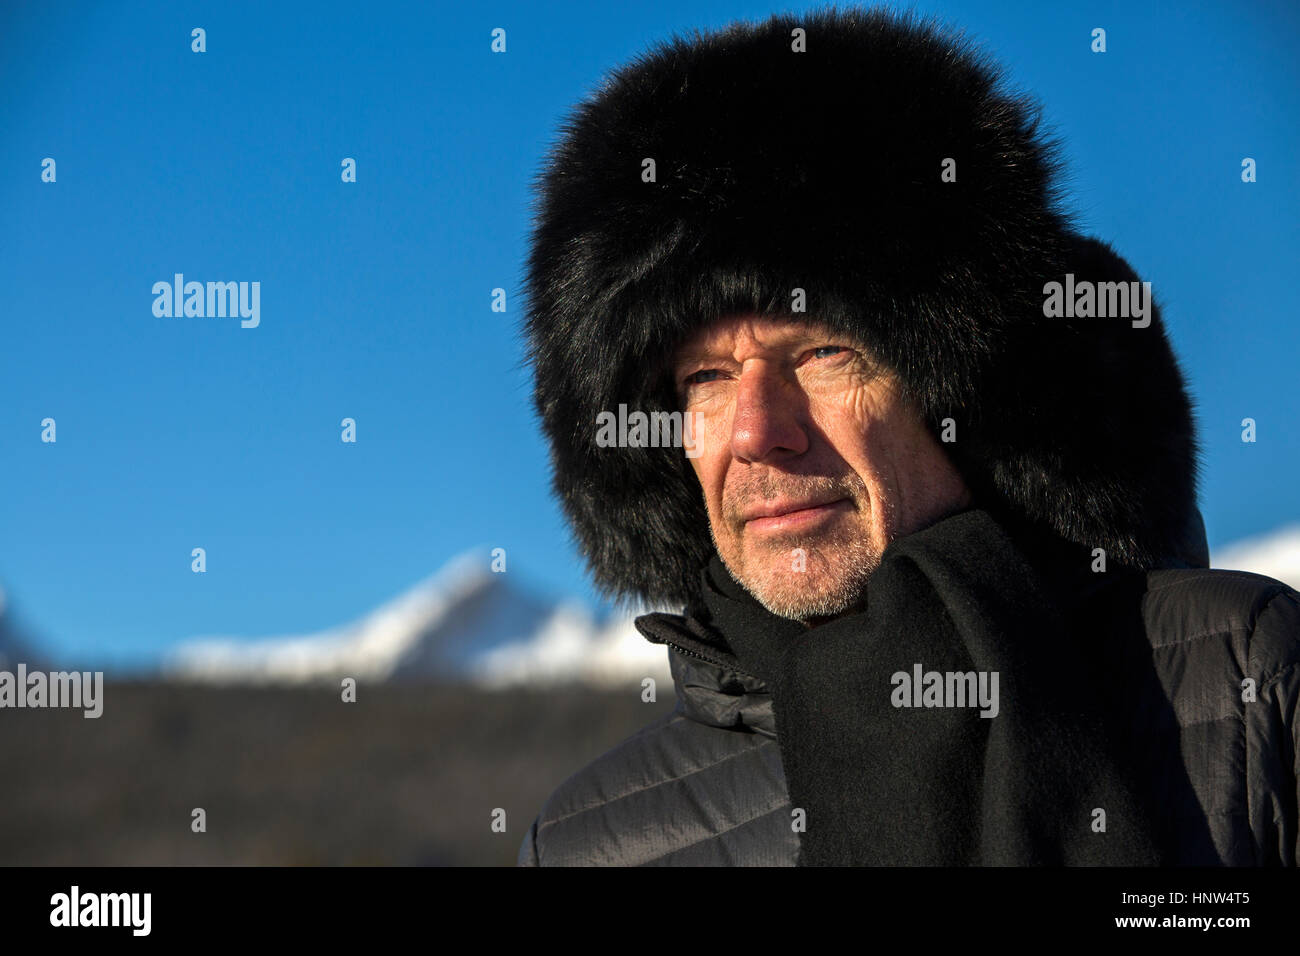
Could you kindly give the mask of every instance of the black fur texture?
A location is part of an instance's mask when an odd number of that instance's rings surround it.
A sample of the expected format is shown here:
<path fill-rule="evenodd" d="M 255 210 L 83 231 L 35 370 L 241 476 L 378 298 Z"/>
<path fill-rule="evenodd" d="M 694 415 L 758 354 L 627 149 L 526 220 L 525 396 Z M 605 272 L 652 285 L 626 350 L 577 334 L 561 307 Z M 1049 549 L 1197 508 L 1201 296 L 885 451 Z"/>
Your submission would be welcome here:
<path fill-rule="evenodd" d="M 601 411 L 675 409 L 665 368 L 683 339 L 715 318 L 739 314 L 790 316 L 792 289 L 806 290 L 807 315 L 865 339 L 901 376 L 937 437 L 950 417 L 958 440 L 944 445 L 984 508 L 1050 529 L 1069 541 L 1106 550 L 1108 560 L 1150 569 L 1196 550 L 1184 538 L 1196 512 L 1197 448 L 1190 401 L 1157 311 L 1148 329 L 1133 328 L 1128 319 L 1058 319 L 1043 316 L 1045 282 L 1138 278 L 1109 245 L 1080 236 L 1061 203 L 1059 145 L 1043 133 L 1034 101 L 1008 90 L 999 68 L 964 37 L 933 21 L 875 10 L 829 8 L 663 41 L 615 72 L 570 114 L 534 185 L 538 195 L 524 290 L 534 401 L 552 448 L 553 485 L 599 586 L 611 597 L 669 606 L 690 604 L 712 547 L 701 489 L 681 449 L 597 447 L 596 418 Z M 793 29 L 805 29 L 807 52 L 791 52 Z M 956 183 L 940 179 L 944 158 L 956 160 Z M 642 161 L 656 160 L 657 182 L 642 182 Z"/>

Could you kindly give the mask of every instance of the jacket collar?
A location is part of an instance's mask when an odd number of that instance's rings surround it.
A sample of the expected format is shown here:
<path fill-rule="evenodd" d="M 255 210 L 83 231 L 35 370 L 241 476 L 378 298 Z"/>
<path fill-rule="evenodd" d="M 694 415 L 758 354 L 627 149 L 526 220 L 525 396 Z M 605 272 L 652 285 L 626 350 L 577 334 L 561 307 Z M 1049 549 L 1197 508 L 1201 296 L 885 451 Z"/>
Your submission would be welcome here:
<path fill-rule="evenodd" d="M 635 618 L 634 625 L 650 642 L 667 645 L 670 665 L 678 699 L 678 709 L 690 718 L 710 726 L 733 729 L 745 729 L 773 738 L 777 737 L 770 686 L 762 678 L 746 672 L 733 652 L 720 644 L 694 617 L 657 612 Z"/>

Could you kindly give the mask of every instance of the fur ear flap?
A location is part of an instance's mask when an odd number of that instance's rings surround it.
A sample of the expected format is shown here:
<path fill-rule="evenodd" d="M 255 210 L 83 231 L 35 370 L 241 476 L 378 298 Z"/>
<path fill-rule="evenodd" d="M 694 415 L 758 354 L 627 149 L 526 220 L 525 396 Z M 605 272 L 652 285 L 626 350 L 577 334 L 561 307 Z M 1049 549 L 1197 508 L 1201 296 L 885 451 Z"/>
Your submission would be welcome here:
<path fill-rule="evenodd" d="M 998 354 L 979 396 L 978 417 L 970 430 L 971 441 L 954 446 L 954 457 L 979 497 L 1045 526 L 1067 540 L 1106 551 L 1108 559 L 1148 569 L 1181 560 L 1194 565 L 1206 556 L 1196 501 L 1199 464 L 1191 402 L 1150 287 L 1107 242 L 1072 235 L 1055 272 L 1043 277 L 1044 314 L 1030 315 L 1001 337 Z"/>

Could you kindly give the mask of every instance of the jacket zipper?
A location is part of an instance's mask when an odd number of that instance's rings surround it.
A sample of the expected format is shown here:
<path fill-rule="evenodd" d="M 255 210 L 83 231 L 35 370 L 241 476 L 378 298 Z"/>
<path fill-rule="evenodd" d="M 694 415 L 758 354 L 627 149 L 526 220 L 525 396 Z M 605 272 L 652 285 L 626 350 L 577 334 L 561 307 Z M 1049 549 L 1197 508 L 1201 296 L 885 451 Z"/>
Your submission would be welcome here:
<path fill-rule="evenodd" d="M 720 661 L 681 646 L 670 641 L 664 640 L 666 645 L 679 651 L 686 655 L 726 669 L 758 681 L 764 681 L 760 677 L 741 670 L 730 663 Z"/>
<path fill-rule="evenodd" d="M 692 649 L 687 648 L 657 634 L 659 642 L 688 656 L 725 669 L 767 685 L 767 680 L 757 675 L 742 670 L 736 665 L 738 661 L 730 662 L 716 659 Z M 672 626 L 656 623 L 653 629 L 657 631 L 664 630 L 672 631 Z"/>

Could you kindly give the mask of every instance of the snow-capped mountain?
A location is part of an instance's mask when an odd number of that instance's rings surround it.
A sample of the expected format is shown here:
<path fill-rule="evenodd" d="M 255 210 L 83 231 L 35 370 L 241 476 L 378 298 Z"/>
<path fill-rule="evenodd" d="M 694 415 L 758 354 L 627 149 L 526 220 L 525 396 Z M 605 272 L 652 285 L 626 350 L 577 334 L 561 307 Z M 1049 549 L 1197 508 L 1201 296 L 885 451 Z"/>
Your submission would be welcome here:
<path fill-rule="evenodd" d="M 1270 576 L 1300 591 L 1300 524 L 1291 524 L 1259 536 L 1242 540 L 1213 553 L 1210 565 L 1215 568 L 1243 570 Z"/>
<path fill-rule="evenodd" d="M 251 640 L 231 638 L 205 638 L 186 641 L 166 656 L 162 672 L 171 678 L 222 682 L 293 683 L 335 680 L 350 676 L 366 682 L 411 679 L 461 680 L 488 687 L 579 682 L 601 685 L 638 684 L 645 676 L 670 682 L 665 648 L 648 643 L 632 625 L 632 615 L 598 623 L 581 603 L 544 601 L 515 587 L 506 573 L 493 573 L 482 555 L 473 552 L 456 559 L 434 575 L 353 622 L 318 633 Z"/>

